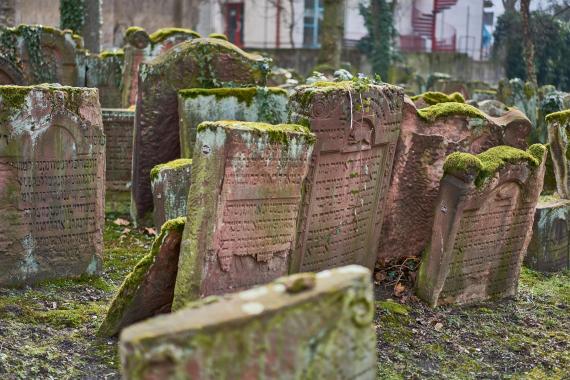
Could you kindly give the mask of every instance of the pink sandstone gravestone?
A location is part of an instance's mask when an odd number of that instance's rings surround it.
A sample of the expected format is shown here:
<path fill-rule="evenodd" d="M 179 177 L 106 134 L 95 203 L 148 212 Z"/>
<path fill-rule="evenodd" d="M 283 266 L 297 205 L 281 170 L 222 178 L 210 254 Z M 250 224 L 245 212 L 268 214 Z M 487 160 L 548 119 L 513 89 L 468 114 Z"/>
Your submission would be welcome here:
<path fill-rule="evenodd" d="M 134 121 L 134 110 L 126 109 L 102 109 L 102 115 L 107 144 L 106 153 L 106 189 L 127 191 L 130 187 L 132 163 L 132 152 Z"/>
<path fill-rule="evenodd" d="M 158 165 L 151 170 L 151 185 L 152 189 L 154 206 L 153 213 L 153 219 L 155 227 L 159 230 L 163 223 L 170 219 L 186 216 L 187 212 L 187 208 L 188 192 L 190 187 L 192 174 L 192 159 L 178 159 L 165 164 Z"/>
<path fill-rule="evenodd" d="M 173 309 L 178 310 L 188 301 L 214 294 L 221 294 L 268 282 L 287 273 L 295 235 L 302 185 L 308 169 L 308 163 L 315 137 L 305 127 L 290 124 L 276 125 L 248 122 L 217 121 L 199 124 L 192 163 L 192 179 L 188 199 L 188 224 L 184 231 L 173 305 Z"/>
<path fill-rule="evenodd" d="M 103 252 L 104 190 L 105 141 L 97 90 L 53 85 L 41 85 L 32 87 L 0 86 L 0 247 L 0 286 L 28 284 L 41 280 L 97 273 L 101 269 Z"/>

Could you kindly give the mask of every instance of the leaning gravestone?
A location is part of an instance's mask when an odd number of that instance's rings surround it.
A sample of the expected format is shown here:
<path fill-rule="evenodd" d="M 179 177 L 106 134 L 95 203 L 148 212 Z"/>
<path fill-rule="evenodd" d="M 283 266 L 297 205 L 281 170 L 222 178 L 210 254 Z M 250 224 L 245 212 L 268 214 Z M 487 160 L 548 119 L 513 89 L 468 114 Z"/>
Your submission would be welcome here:
<path fill-rule="evenodd" d="M 106 157 L 106 188 L 113 190 L 128 190 L 131 182 L 132 148 L 134 121 L 134 110 L 126 109 L 102 109 L 103 123 L 107 142 Z"/>
<path fill-rule="evenodd" d="M 549 143 L 554 172 L 556 180 L 557 191 L 561 198 L 570 199 L 570 181 L 569 168 L 570 170 L 569 144 L 570 110 L 566 110 L 547 115 L 545 119 L 547 124 Z"/>
<path fill-rule="evenodd" d="M 110 305 L 106 316 L 98 331 L 99 336 L 114 336 L 123 328 L 136 322 L 161 314 L 170 312 L 174 292 L 182 234 L 185 224 L 185 217 L 175 219 L 169 220 L 163 224 L 160 233 L 153 243 L 150 253 L 141 259 L 130 274 L 126 277 Z"/>
<path fill-rule="evenodd" d="M 378 257 L 383 260 L 421 255 L 429 241 L 433 219 L 433 210 L 439 191 L 445 157 L 452 152 L 459 151 L 476 154 L 497 145 L 507 145 L 526 149 L 526 139 L 531 129 L 530 121 L 519 110 L 512 110 L 499 118 L 490 117 L 474 107 L 463 103 L 443 103 L 417 110 L 411 102 L 406 98 L 401 132 L 396 153 L 395 162 L 388 194 L 381 241 L 379 248 Z"/>
<path fill-rule="evenodd" d="M 41 280 L 97 273 L 101 269 L 103 249 L 102 242 L 103 220 L 105 142 L 97 91 L 94 89 L 42 85 L 28 87 L 0 86 L 0 207 L 1 211 L 0 230 L 0 286 L 28 284 Z"/>
<path fill-rule="evenodd" d="M 155 227 L 159 229 L 166 220 L 186 216 L 187 212 L 187 199 L 191 181 L 192 167 L 192 159 L 178 159 L 165 164 L 158 165 L 151 170 L 151 184 L 154 204 L 153 217 Z"/>
<path fill-rule="evenodd" d="M 299 222 L 299 232 L 290 272 L 316 271 L 349 264 L 360 264 L 372 269 L 375 263 L 380 236 L 384 207 L 402 114 L 403 90 L 397 87 L 388 85 L 366 85 L 362 87 L 355 82 L 318 82 L 312 85 L 298 87 L 291 99 L 291 121 L 306 125 L 316 134 L 317 140 L 306 182 Z"/>
<path fill-rule="evenodd" d="M 203 122 L 198 128 L 192 168 L 192 181 L 188 198 L 188 226 L 184 232 L 173 309 L 180 309 L 186 302 L 205 296 L 229 292 L 268 282 L 287 273 L 294 240 L 303 180 L 306 175 L 315 137 L 304 127 L 290 124 L 278 125 L 231 121 Z"/>
<path fill-rule="evenodd" d="M 273 124 L 279 124 L 287 122 L 287 109 L 288 97 L 286 89 L 272 87 L 251 87 L 247 88 L 223 88 L 205 89 L 201 88 L 180 90 L 179 95 L 180 132 L 181 157 L 192 158 L 197 126 L 204 121 L 232 120 L 258 122 L 263 122 Z"/>
<path fill-rule="evenodd" d="M 570 200 L 558 199 L 548 199 L 542 200 L 542 197 L 536 208 L 532 237 L 524 262 L 526 266 L 539 271 L 550 272 L 562 271 L 570 268 L 570 243 L 569 239 L 570 225 Z"/>
<path fill-rule="evenodd" d="M 122 332 L 119 345 L 122 373 L 126 379 L 335 379 L 374 380 L 376 376 L 376 336 L 373 325 L 374 305 L 370 271 L 360 266 L 347 266 L 318 274 L 306 273 L 281 278 L 270 284 L 220 298 L 208 298 L 170 315 L 160 316 L 127 328 Z"/>
<path fill-rule="evenodd" d="M 139 71 L 139 81 L 134 134 L 132 203 L 131 212 L 134 220 L 140 222 L 152 209 L 152 197 L 150 183 L 150 171 L 154 166 L 180 158 L 178 98 L 178 90 L 199 87 L 245 87 L 264 84 L 269 66 L 263 57 L 246 53 L 229 42 L 218 39 L 201 38 L 179 44 L 150 62 L 141 64 Z"/>
<path fill-rule="evenodd" d="M 546 146 L 536 143 L 526 151 L 506 146 L 494 147 L 476 156 L 466 153 L 455 152 L 446 158 L 444 169 L 446 173 L 441 182 L 440 194 L 436 203 L 435 216 L 430 244 L 424 255 L 418 274 L 417 290 L 418 296 L 432 306 L 453 303 L 461 304 L 516 295 L 521 264 L 532 235 L 532 227 L 535 209 L 542 187 Z"/>

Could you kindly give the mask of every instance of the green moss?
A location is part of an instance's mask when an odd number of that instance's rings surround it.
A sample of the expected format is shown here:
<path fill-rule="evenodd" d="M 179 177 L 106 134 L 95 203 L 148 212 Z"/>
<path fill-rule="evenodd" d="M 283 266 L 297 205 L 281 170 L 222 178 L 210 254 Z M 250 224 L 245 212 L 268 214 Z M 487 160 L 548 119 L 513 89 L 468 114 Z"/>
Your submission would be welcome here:
<path fill-rule="evenodd" d="M 198 133 L 207 129 L 214 130 L 218 128 L 232 128 L 251 131 L 261 135 L 262 134 L 267 134 L 271 142 L 275 142 L 287 145 L 291 134 L 298 135 L 303 138 L 306 142 L 312 145 L 316 142 L 316 137 L 307 127 L 295 124 L 271 124 L 259 122 L 229 121 L 219 121 L 211 122 L 207 121 L 199 124 L 197 129 Z"/>
<path fill-rule="evenodd" d="M 446 157 L 443 168 L 445 173 L 461 172 L 468 173 L 477 173 L 483 169 L 483 164 L 480 159 L 476 156 L 469 153 L 459 152 L 455 152 Z"/>
<path fill-rule="evenodd" d="M 453 102 L 458 103 L 465 103 L 465 100 L 462 94 L 458 92 L 455 92 L 449 95 L 441 92 L 425 92 L 425 93 L 412 97 L 412 100 L 415 101 L 420 99 L 424 100 L 427 104 L 432 105 L 443 103 Z"/>
<path fill-rule="evenodd" d="M 60 25 L 62 29 L 70 29 L 77 33 L 81 32 L 85 22 L 85 0 L 60 0 Z"/>
<path fill-rule="evenodd" d="M 389 300 L 380 301 L 376 301 L 376 307 L 388 313 L 407 316 L 409 315 L 409 308 L 405 305 L 392 301 L 394 300 L 387 299 Z"/>
<path fill-rule="evenodd" d="M 524 93 L 527 99 L 529 99 L 536 95 L 536 89 L 530 82 L 526 82 L 524 85 Z"/>
<path fill-rule="evenodd" d="M 527 152 L 531 154 L 532 156 L 536 158 L 539 164 L 541 163 L 544 156 L 544 154 L 547 150 L 547 146 L 542 144 L 537 143 L 530 146 L 527 150 Z"/>
<path fill-rule="evenodd" d="M 150 41 L 154 44 L 159 43 L 163 41 L 173 35 L 178 34 L 189 35 L 195 38 L 201 38 L 200 34 L 190 29 L 169 27 L 171 28 L 162 28 L 149 35 Z"/>
<path fill-rule="evenodd" d="M 560 124 L 561 125 L 567 125 L 570 119 L 570 109 L 566 109 L 568 110 L 565 110 L 548 114 L 545 118 L 546 122 L 551 123 L 556 122 Z"/>
<path fill-rule="evenodd" d="M 474 89 L 473 93 L 478 93 L 492 95 L 496 95 L 497 93 L 497 91 L 496 90 L 478 89 Z"/>
<path fill-rule="evenodd" d="M 236 88 L 196 88 L 180 90 L 179 95 L 184 98 L 196 98 L 199 96 L 215 96 L 217 100 L 229 97 L 233 97 L 237 98 L 239 102 L 246 103 L 249 107 L 259 92 L 259 88 L 255 87 L 248 87 L 240 88 L 234 87 Z M 267 87 L 266 90 L 268 94 L 280 95 L 287 96 L 287 90 L 277 87 Z"/>
<path fill-rule="evenodd" d="M 183 167 L 190 165 L 192 165 L 192 159 L 178 159 L 166 163 L 157 165 L 153 167 L 150 173 L 150 175 L 151 181 L 156 179 L 161 171 L 166 169 L 167 170 L 175 169 Z"/>
<path fill-rule="evenodd" d="M 434 122 L 439 118 L 458 115 L 482 119 L 486 119 L 486 115 L 478 109 L 470 105 L 462 103 L 452 102 L 442 103 L 432 105 L 432 106 L 417 110 L 418 116 L 424 120 L 430 122 Z"/>
<path fill-rule="evenodd" d="M 16 113 L 22 108 L 26 101 L 27 96 L 33 87 L 23 86 L 0 86 L 0 104 L 2 105 L 0 113 L 0 122 L 6 122 Z"/>
<path fill-rule="evenodd" d="M 125 32 L 125 37 L 128 37 L 133 34 L 140 31 L 145 31 L 145 29 L 141 27 L 137 26 L 130 26 L 132 27 L 127 28 Z"/>
<path fill-rule="evenodd" d="M 225 34 L 217 33 L 212 33 L 208 35 L 208 38 L 212 38 L 221 39 L 227 41 L 229 40 Z"/>
<path fill-rule="evenodd" d="M 118 49 L 112 51 L 106 50 L 99 53 L 99 57 L 102 59 L 104 59 L 112 57 L 124 57 L 124 53 L 125 54 L 123 49 Z"/>

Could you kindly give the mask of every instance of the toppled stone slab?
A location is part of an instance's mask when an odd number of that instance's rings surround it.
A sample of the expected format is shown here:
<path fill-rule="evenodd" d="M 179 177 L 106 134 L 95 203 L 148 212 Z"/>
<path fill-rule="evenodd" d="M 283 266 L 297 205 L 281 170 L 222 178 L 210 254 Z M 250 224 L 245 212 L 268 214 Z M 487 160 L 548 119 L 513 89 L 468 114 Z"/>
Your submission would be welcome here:
<path fill-rule="evenodd" d="M 30 284 L 41 280 L 76 276 L 96 273 L 101 270 L 103 251 L 105 141 L 97 90 L 53 85 L 29 86 L 0 86 L 0 222 L 0 286 Z"/>
<path fill-rule="evenodd" d="M 288 98 L 287 91 L 281 88 L 271 87 L 249 87 L 245 88 L 220 88 L 206 89 L 202 88 L 179 90 L 180 137 L 181 156 L 191 158 L 193 154 L 193 150 L 195 143 L 197 126 L 204 121 L 232 120 L 258 122 L 263 122 L 273 124 L 279 124 L 287 122 L 287 108 Z"/>
<path fill-rule="evenodd" d="M 123 377 L 127 379 L 173 379 L 177 378 L 198 379 L 343 379 L 374 380 L 376 375 L 376 336 L 373 326 L 374 306 L 370 271 L 360 266 L 348 266 L 315 274 L 307 273 L 282 278 L 270 284 L 223 297 L 213 297 L 191 304 L 186 308 L 170 315 L 157 317 L 122 330 L 119 347 Z"/>
<path fill-rule="evenodd" d="M 133 130 L 134 126 L 134 110 L 130 109 L 102 109 L 103 124 L 107 143 L 106 154 L 106 185 L 107 189 L 124 191 L 129 190 L 131 181 L 132 159 Z"/>
<path fill-rule="evenodd" d="M 192 178 L 188 199 L 188 218 L 191 222 L 185 230 L 181 253 L 173 308 L 178 309 L 187 302 L 204 296 L 221 294 L 268 282 L 287 273 L 294 242 L 303 181 L 306 175 L 315 137 L 307 128 L 293 124 L 275 125 L 260 123 L 229 121 L 203 122 L 199 125 L 193 159 Z"/>
<path fill-rule="evenodd" d="M 126 277 L 112 301 L 104 320 L 98 330 L 98 336 L 114 336 L 127 326 L 159 314 L 169 313 L 171 308 L 177 272 L 181 240 L 186 221 L 185 216 L 170 220 L 163 224 L 159 234 L 152 244 L 151 251 L 138 262 L 131 273 Z"/>
<path fill-rule="evenodd" d="M 545 119 L 547 124 L 550 152 L 552 160 L 557 190 L 561 198 L 570 199 L 570 178 L 569 174 L 570 156 L 569 138 L 570 118 L 570 110 L 566 110 L 547 115 Z"/>
<path fill-rule="evenodd" d="M 532 226 L 535 209 L 542 187 L 546 146 L 536 143 L 526 151 L 506 146 L 494 147 L 476 156 L 468 153 L 455 152 L 447 157 L 444 165 L 445 175 L 441 182 L 440 194 L 437 200 L 430 245 L 425 252 L 418 274 L 417 287 L 418 296 L 432 306 L 454 303 L 463 304 L 516 295 L 521 265 L 532 234 Z"/>
<path fill-rule="evenodd" d="M 527 251 L 524 262 L 526 266 L 538 271 L 549 272 L 555 272 L 570 269 L 570 246 L 569 242 L 570 222 L 570 200 L 559 199 L 542 199 L 542 196 L 540 201 L 537 205 L 535 213 L 532 238 Z"/>
<path fill-rule="evenodd" d="M 187 204 L 188 192 L 190 187 L 192 171 L 192 159 L 180 159 L 164 164 L 158 165 L 151 170 L 151 184 L 154 202 L 154 206 L 153 217 L 155 226 L 159 229 L 167 220 L 176 218 L 187 215 Z"/>
<path fill-rule="evenodd" d="M 297 244 L 291 265 L 291 272 L 316 271 L 349 264 L 359 264 L 372 269 L 375 264 L 391 170 L 402 118 L 403 89 L 388 85 L 364 84 L 351 81 L 339 82 L 320 82 L 298 87 L 290 100 L 292 121 L 308 126 L 317 135 L 317 143 L 314 150 L 306 183 L 299 223 Z"/>

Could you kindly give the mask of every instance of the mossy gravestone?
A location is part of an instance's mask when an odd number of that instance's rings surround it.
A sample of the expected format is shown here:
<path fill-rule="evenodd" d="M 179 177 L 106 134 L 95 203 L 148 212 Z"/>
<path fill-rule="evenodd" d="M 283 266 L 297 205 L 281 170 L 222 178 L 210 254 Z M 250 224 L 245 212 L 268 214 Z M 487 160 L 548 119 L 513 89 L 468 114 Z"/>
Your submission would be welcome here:
<path fill-rule="evenodd" d="M 197 126 L 204 121 L 232 120 L 258 122 L 263 122 L 273 124 L 279 124 L 287 122 L 287 110 L 288 96 L 286 90 L 273 87 L 250 87 L 246 88 L 224 88 L 204 89 L 200 88 L 183 90 L 179 91 L 180 137 L 181 157 L 192 158 Z"/>
<path fill-rule="evenodd" d="M 542 197 L 536 208 L 533 229 L 533 233 L 524 262 L 527 267 L 540 271 L 549 272 L 563 271 L 570 268 L 570 247 L 569 243 L 570 221 L 570 200 L 548 197 L 544 199 Z"/>
<path fill-rule="evenodd" d="M 128 191 L 131 180 L 133 127 L 134 123 L 134 110 L 126 109 L 102 109 L 103 122 L 106 138 L 107 145 L 106 154 L 106 183 L 107 189 Z"/>
<path fill-rule="evenodd" d="M 137 263 L 133 270 L 125 279 L 111 303 L 106 316 L 98 331 L 99 336 L 114 336 L 123 328 L 136 322 L 164 313 L 170 313 L 177 271 L 182 234 L 185 224 L 185 217 L 175 219 L 169 220 L 163 224 L 160 233 L 154 241 L 150 252 Z"/>
<path fill-rule="evenodd" d="M 374 305 L 370 271 L 360 266 L 348 266 L 315 274 L 307 273 L 281 278 L 270 284 L 223 297 L 213 297 L 191 304 L 186 308 L 170 315 L 160 316 L 123 330 L 119 345 L 122 373 L 126 379 L 341 379 L 374 380 L 376 375 L 376 335 L 373 325 Z"/>
<path fill-rule="evenodd" d="M 124 58 L 124 51 L 121 49 L 113 51 L 104 51 L 99 54 L 90 54 L 85 57 L 85 63 L 86 67 L 85 74 L 85 87 L 95 87 L 99 89 L 100 102 L 102 107 L 115 108 L 121 107 L 121 92 Z"/>
<path fill-rule="evenodd" d="M 151 170 L 151 182 L 154 204 L 153 216 L 154 224 L 158 230 L 166 220 L 186 216 L 187 212 L 187 204 L 188 192 L 190 187 L 192 171 L 192 159 L 178 159 L 165 164 L 158 165 Z"/>
<path fill-rule="evenodd" d="M 264 84 L 269 67 L 266 60 L 260 56 L 246 53 L 227 41 L 216 39 L 201 38 L 181 43 L 147 63 L 141 64 L 139 70 L 139 81 L 135 122 L 133 158 L 133 177 L 131 213 L 136 222 L 141 222 L 152 210 L 152 196 L 150 184 L 150 171 L 154 166 L 180 158 L 179 116 L 178 109 L 178 90 L 187 88 L 224 87 L 249 87 Z"/>
<path fill-rule="evenodd" d="M 403 89 L 394 86 L 369 84 L 348 81 L 344 82 L 318 82 L 312 85 L 298 87 L 291 99 L 291 120 L 308 126 L 316 134 L 317 140 L 305 188 L 299 223 L 299 234 L 291 267 L 292 272 L 316 271 L 349 264 L 358 264 L 373 269 L 379 242 L 386 196 L 402 115 Z"/>
<path fill-rule="evenodd" d="M 535 144 L 526 151 L 506 146 L 494 147 L 478 155 L 456 152 L 447 157 L 444 166 L 445 175 L 441 182 L 440 193 L 436 203 L 435 214 L 430 244 L 424 254 L 417 279 L 417 295 L 432 306 L 453 303 L 463 304 L 516 295 L 521 265 L 532 234 L 532 225 L 536 206 L 542 187 L 546 149 L 545 145 Z"/>
<path fill-rule="evenodd" d="M 565 110 L 547 115 L 545 119 L 547 124 L 550 152 L 552 160 L 557 190 L 561 198 L 570 199 L 570 149 L 569 142 L 570 120 L 570 110 Z"/>
<path fill-rule="evenodd" d="M 28 87 L 0 86 L 0 211 L 0 286 L 27 284 L 47 279 L 78 276 L 84 273 L 93 274 L 101 270 L 103 250 L 102 239 L 104 217 L 105 145 L 101 115 L 96 89 L 65 87 L 54 85 L 42 85 Z"/>
<path fill-rule="evenodd" d="M 259 123 L 227 121 L 201 123 L 198 129 L 192 167 L 192 179 L 188 199 L 188 225 L 185 229 L 180 258 L 173 309 L 179 309 L 187 302 L 203 296 L 225 293 L 268 282 L 287 273 L 294 239 L 300 202 L 302 183 L 308 169 L 308 164 L 315 138 L 305 127 L 294 125 L 272 125 Z"/>
<path fill-rule="evenodd" d="M 378 256 L 382 260 L 421 255 L 429 241 L 434 216 L 433 211 L 439 191 L 445 157 L 452 152 L 459 151 L 476 154 L 497 145 L 507 145 L 526 149 L 526 140 L 531 128 L 529 120 L 519 110 L 512 110 L 499 118 L 490 117 L 474 107 L 463 103 L 441 103 L 425 108 L 417 110 L 410 100 L 406 99 L 404 107 L 404 114 L 389 192 Z"/>
<path fill-rule="evenodd" d="M 535 128 L 537 127 L 538 117 L 538 98 L 537 89 L 529 82 L 525 83 L 518 78 L 507 80 L 503 80 L 499 81 L 499 87 L 497 93 L 497 99 L 508 106 L 515 107 L 524 112 Z M 539 141 L 535 129 L 531 136 L 532 141 Z"/>

